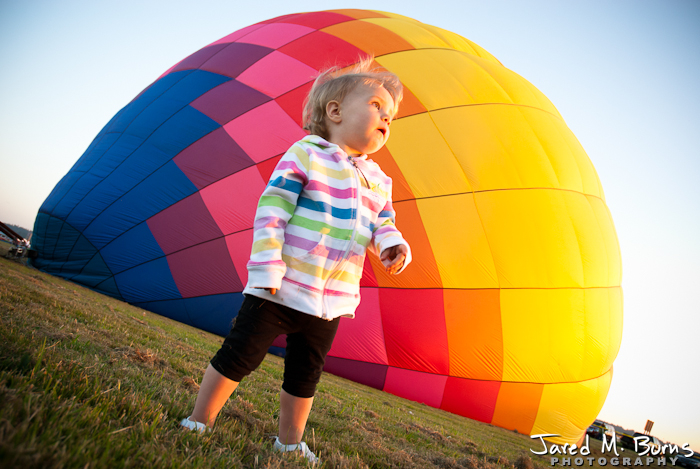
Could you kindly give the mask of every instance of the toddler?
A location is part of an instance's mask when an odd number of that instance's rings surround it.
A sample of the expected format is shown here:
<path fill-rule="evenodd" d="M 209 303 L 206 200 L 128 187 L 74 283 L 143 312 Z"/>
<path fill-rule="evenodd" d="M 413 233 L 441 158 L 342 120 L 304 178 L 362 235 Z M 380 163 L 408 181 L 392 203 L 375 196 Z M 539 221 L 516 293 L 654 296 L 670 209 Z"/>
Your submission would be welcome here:
<path fill-rule="evenodd" d="M 310 134 L 293 145 L 280 160 L 260 198 L 255 217 L 252 253 L 247 266 L 249 277 L 244 293 L 245 298 L 233 327 L 205 372 L 192 415 L 181 422 L 183 427 L 202 432 L 212 427 L 219 412 L 241 380 L 259 366 L 272 342 L 278 335 L 287 334 L 284 378 L 280 395 L 279 435 L 273 445 L 279 451 L 299 451 L 312 462 L 318 461 L 302 438 L 326 356 L 331 347 L 341 316 L 352 318 L 360 301 L 359 284 L 367 248 L 379 256 L 388 273 L 397 274 L 411 261 L 410 248 L 396 227 L 391 198 L 392 182 L 367 155 L 382 149 L 389 136 L 391 122 L 402 98 L 402 84 L 393 73 L 372 69 L 370 57 L 347 71 L 332 69 L 322 72 L 314 82 L 304 107 L 304 127 Z"/>

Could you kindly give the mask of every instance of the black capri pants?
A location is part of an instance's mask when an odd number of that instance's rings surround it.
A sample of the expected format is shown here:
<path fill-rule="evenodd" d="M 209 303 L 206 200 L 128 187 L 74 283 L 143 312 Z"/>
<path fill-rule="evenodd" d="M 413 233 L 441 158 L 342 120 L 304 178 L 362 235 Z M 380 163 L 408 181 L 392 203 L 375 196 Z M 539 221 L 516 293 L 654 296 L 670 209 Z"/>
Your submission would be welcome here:
<path fill-rule="evenodd" d="M 296 397 L 309 398 L 314 396 L 316 387 L 321 377 L 326 356 L 330 349 L 339 325 L 340 318 L 329 321 L 296 310 L 285 306 L 250 295 L 246 295 L 234 325 L 218 351 L 211 361 L 211 365 L 221 374 L 231 380 L 239 382 L 259 366 L 275 338 L 280 335 L 287 334 L 287 341 L 283 384 L 282 389 Z"/>

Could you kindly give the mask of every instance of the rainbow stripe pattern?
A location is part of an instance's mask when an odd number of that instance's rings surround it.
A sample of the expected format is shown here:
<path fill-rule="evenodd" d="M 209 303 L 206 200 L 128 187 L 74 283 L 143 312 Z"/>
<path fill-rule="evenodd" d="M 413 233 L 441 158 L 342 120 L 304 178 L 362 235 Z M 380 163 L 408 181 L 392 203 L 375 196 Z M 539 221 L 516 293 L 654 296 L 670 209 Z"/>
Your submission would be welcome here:
<path fill-rule="evenodd" d="M 259 201 L 254 223 L 254 237 L 251 258 L 247 265 L 249 275 L 245 293 L 255 295 L 328 320 L 343 316 L 352 318 L 360 301 L 360 285 L 367 248 L 376 254 L 399 243 L 408 246 L 395 225 L 395 214 L 391 200 L 391 179 L 366 155 L 351 158 L 337 146 L 317 136 L 311 135 L 294 144 L 278 163 Z M 274 296 L 261 287 L 277 288 L 278 292 Z M 402 270 L 411 261 L 410 249 Z"/>

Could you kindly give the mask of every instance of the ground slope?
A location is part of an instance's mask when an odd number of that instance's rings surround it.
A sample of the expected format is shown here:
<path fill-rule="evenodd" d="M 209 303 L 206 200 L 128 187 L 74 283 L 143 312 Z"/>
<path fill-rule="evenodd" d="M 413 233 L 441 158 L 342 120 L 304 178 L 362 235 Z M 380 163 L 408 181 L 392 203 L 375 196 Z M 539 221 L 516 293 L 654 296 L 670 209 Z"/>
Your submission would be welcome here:
<path fill-rule="evenodd" d="M 260 368 L 245 380 L 227 403 L 213 433 L 205 437 L 180 431 L 176 423 L 191 410 L 203 372 L 222 339 L 11 261 L 0 258 L 0 467 L 304 467 L 306 460 L 275 454 L 269 436 L 276 434 L 277 404 L 283 366 L 281 358 L 269 355 Z M 319 386 L 305 439 L 322 460 L 322 467 L 487 468 L 533 467 L 549 465 L 549 459 L 540 459 L 529 452 L 539 446 L 529 437 L 474 421 L 372 389 L 326 373 Z"/>

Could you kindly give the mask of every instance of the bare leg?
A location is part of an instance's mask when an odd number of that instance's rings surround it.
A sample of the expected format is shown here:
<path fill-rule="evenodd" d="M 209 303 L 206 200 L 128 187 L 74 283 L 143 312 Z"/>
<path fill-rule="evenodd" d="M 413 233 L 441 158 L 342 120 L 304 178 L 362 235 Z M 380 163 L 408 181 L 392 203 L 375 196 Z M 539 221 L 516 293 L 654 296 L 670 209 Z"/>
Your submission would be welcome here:
<path fill-rule="evenodd" d="M 212 427 L 220 411 L 225 403 L 237 387 L 239 383 L 231 380 L 222 375 L 209 364 L 205 372 L 190 420 L 205 423 L 207 426 Z"/>
<path fill-rule="evenodd" d="M 313 397 L 309 398 L 302 398 L 293 396 L 282 389 L 280 395 L 279 439 L 281 444 L 296 444 L 301 442 L 304 431 L 313 402 Z"/>

